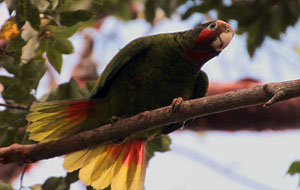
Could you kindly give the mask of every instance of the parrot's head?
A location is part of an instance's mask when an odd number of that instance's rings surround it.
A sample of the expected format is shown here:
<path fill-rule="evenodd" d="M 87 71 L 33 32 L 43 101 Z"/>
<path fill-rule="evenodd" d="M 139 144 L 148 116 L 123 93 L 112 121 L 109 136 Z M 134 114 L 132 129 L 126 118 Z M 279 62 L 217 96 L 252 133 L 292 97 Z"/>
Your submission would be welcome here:
<path fill-rule="evenodd" d="M 218 19 L 217 21 L 213 21 L 198 25 L 192 30 L 192 38 L 190 46 L 186 51 L 186 58 L 191 62 L 196 62 L 202 65 L 207 61 L 212 58 L 218 55 L 223 49 L 227 47 L 234 35 L 233 28 L 227 23 Z"/>

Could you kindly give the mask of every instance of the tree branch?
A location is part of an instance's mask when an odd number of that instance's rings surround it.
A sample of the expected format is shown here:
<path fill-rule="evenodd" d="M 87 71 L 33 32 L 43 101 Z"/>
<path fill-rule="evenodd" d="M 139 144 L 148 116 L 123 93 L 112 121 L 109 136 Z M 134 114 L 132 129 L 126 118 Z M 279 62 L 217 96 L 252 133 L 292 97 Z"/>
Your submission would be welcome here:
<path fill-rule="evenodd" d="M 285 94 L 275 101 L 285 100 L 300 96 L 300 80 L 295 80 L 278 83 L 272 83 L 256 86 L 246 89 L 224 93 L 212 96 L 186 101 L 182 103 L 179 109 L 176 113 L 172 113 L 171 106 L 164 107 L 150 111 L 146 111 L 131 117 L 114 122 L 113 125 L 107 124 L 95 129 L 83 132 L 70 137 L 55 141 L 40 144 L 22 145 L 16 144 L 0 149 L 0 163 L 10 163 L 12 162 L 25 163 L 35 162 L 42 159 L 46 159 L 62 155 L 98 145 L 106 143 L 110 143 L 118 139 L 124 139 L 129 136 L 150 130 L 165 125 L 207 115 L 256 105 L 262 105 L 264 104 L 280 91 Z"/>
<path fill-rule="evenodd" d="M 213 130 L 222 131 L 238 131 L 243 130 L 254 131 L 277 130 L 300 129 L 300 98 L 294 98 L 288 100 L 277 103 L 271 107 L 273 109 L 266 109 L 260 105 L 242 108 L 240 109 L 214 114 L 209 115 L 197 118 L 190 124 L 183 129 L 189 130 L 198 131 L 209 131 Z M 209 82 L 208 95 L 213 95 L 227 92 L 237 90 L 253 87 L 253 86 L 262 85 L 262 83 L 256 80 L 249 78 L 245 78 L 239 81 L 229 82 Z"/>

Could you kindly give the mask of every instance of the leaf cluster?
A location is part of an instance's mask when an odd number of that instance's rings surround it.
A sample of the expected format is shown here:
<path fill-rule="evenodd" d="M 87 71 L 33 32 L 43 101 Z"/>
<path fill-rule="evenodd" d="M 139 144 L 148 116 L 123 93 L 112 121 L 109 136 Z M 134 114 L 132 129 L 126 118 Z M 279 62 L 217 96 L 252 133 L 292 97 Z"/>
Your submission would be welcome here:
<path fill-rule="evenodd" d="M 248 33 L 247 42 L 247 46 L 250 56 L 253 56 L 256 49 L 261 46 L 266 37 L 269 37 L 273 39 L 279 40 L 281 34 L 285 33 L 288 27 L 294 26 L 299 19 L 300 13 L 300 2 L 297 0 L 282 1 L 276 0 L 249 0 L 245 1 L 241 0 L 232 0 L 230 4 L 226 4 L 221 0 L 202 0 L 199 5 L 195 5 L 189 8 L 182 16 L 183 20 L 189 18 L 192 14 L 197 13 L 207 14 L 212 11 L 216 11 L 219 19 L 226 20 L 237 20 L 238 26 L 236 33 L 239 34 Z"/>
<path fill-rule="evenodd" d="M 89 21 L 92 19 L 93 13 L 88 10 L 88 7 L 93 5 L 93 1 L 41 0 L 5 0 L 6 4 L 11 16 L 11 17 L 1 30 L 1 38 L 8 41 L 0 47 L 0 65 L 6 72 L 0 76 L 0 85 L 3 89 L 1 93 L 4 103 L 10 105 L 18 105 L 30 107 L 33 101 L 37 101 L 35 94 L 40 81 L 46 71 L 46 59 L 59 73 L 62 66 L 62 54 L 72 54 L 74 50 L 72 43 L 68 39 Z M 13 143 L 22 143 L 30 142 L 26 139 L 25 132 L 25 128 L 27 124 L 25 117 L 29 110 L 23 110 L 8 108 L 0 110 L 0 146 L 7 146 Z M 77 89 L 68 91 L 70 95 L 74 90 L 78 93 Z M 82 6 L 82 2 L 88 3 L 88 5 Z M 55 93 L 53 93 L 50 97 L 55 97 Z M 77 96 L 73 94 L 70 98 Z M 64 94 L 59 95 L 64 97 Z M 69 84 L 72 86 L 73 82 Z"/>
<path fill-rule="evenodd" d="M 250 57 L 254 55 L 256 49 L 261 46 L 267 36 L 278 41 L 281 35 L 285 33 L 288 27 L 294 26 L 299 19 L 300 15 L 300 2 L 297 0 L 282 1 L 276 0 L 233 0 L 229 2 L 222 0 L 146 0 L 144 1 L 140 1 L 144 6 L 142 13 L 146 21 L 153 23 L 159 10 L 160 10 L 164 13 L 166 17 L 171 17 L 173 14 L 178 13 L 178 8 L 183 8 L 184 10 L 180 17 L 184 20 L 190 18 L 193 14 L 198 13 L 205 15 L 213 15 L 216 13 L 218 19 L 221 19 L 226 21 L 231 20 L 236 20 L 238 25 L 236 33 L 239 34 L 247 33 L 247 46 Z M 133 14 L 132 5 L 138 1 L 130 0 L 117 0 L 113 1 L 107 0 L 103 0 L 103 6 L 99 10 L 105 15 L 113 15 L 126 21 L 135 18 L 131 15 Z"/>
<path fill-rule="evenodd" d="M 78 180 L 78 171 L 73 171 L 75 172 L 69 173 L 64 177 L 50 177 L 46 180 L 44 184 L 38 184 L 28 187 L 28 189 L 35 190 L 68 190 L 70 189 L 70 185 Z M 14 190 L 10 185 L 0 180 L 0 189 L 3 190 Z"/>

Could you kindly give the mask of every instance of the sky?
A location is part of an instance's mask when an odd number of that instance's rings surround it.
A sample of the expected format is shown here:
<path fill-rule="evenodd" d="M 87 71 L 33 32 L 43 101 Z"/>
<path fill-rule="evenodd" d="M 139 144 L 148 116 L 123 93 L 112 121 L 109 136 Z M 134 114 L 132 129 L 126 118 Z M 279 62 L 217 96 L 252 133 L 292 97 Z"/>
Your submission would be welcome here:
<path fill-rule="evenodd" d="M 293 160 L 300 159 L 300 130 L 274 132 L 270 131 L 258 132 L 212 132 L 198 133 L 186 131 L 174 133 L 171 137 L 173 142 L 171 147 L 172 151 L 165 153 L 158 153 L 150 162 L 147 170 L 145 186 L 145 190 L 184 190 L 207 189 L 256 190 L 276 189 L 281 190 L 288 190 L 297 189 L 299 177 L 287 175 L 286 171 Z M 282 35 L 282 41 L 274 41 L 269 38 L 257 52 L 253 60 L 248 56 L 245 43 L 246 35 L 240 36 L 236 35 L 229 46 L 217 57 L 207 63 L 204 67 L 211 81 L 233 81 L 246 77 L 251 77 L 266 82 L 290 80 L 299 78 L 299 67 L 300 57 L 294 50 L 294 46 L 300 43 L 298 35 L 300 28 L 299 22 L 295 28 L 289 28 L 287 34 Z M 89 30 L 83 31 L 92 35 L 95 39 L 95 46 L 94 59 L 99 65 L 98 73 L 101 73 L 105 66 L 116 53 L 120 49 L 131 40 L 140 36 L 152 34 L 179 31 L 189 29 L 201 19 L 200 15 L 195 15 L 190 19 L 181 23 L 178 18 L 166 19 L 153 28 L 148 24 L 140 20 L 125 23 L 111 17 L 106 20 L 101 31 Z M 62 167 L 63 158 L 54 158 L 42 162 L 29 173 L 25 175 L 24 186 L 29 186 L 38 183 L 43 183 L 48 176 L 64 176 L 66 173 Z M 56 74 L 56 78 L 60 83 L 68 81 L 73 67 L 77 63 L 79 54 L 64 55 L 64 64 L 61 75 Z M 76 35 L 71 38 L 77 52 L 81 52 L 82 36 Z M 46 74 L 42 81 L 37 94 L 41 96 L 48 91 L 46 84 L 48 79 Z M 6 20 L 7 14 L 6 8 L 0 5 L 0 25 Z M 85 189 L 80 183 L 72 184 L 72 190 L 78 190 Z M 19 188 L 18 180 L 13 187 Z M 234 27 L 237 23 L 231 22 Z"/>

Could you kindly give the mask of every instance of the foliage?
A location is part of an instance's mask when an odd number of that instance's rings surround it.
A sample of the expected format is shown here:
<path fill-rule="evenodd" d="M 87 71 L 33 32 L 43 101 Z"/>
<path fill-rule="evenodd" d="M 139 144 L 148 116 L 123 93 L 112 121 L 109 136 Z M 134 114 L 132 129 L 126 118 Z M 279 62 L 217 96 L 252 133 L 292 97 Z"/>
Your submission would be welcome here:
<path fill-rule="evenodd" d="M 97 21 L 111 15 L 126 21 L 141 17 L 153 25 L 159 11 L 163 12 L 166 17 L 170 17 L 178 12 L 178 8 L 184 7 L 181 19 L 187 19 L 197 12 L 207 16 L 216 13 L 218 18 L 225 20 L 237 20 L 237 34 L 248 33 L 247 41 L 249 54 L 253 56 L 255 51 L 263 42 L 266 37 L 270 37 L 274 39 L 280 39 L 280 35 L 284 33 L 289 26 L 295 25 L 300 15 L 300 1 L 296 0 L 283 1 L 273 0 L 234 0 L 226 4 L 221 0 L 121 0 L 6 0 L 5 2 L 10 13 L 11 17 L 0 30 L 0 41 L 5 40 L 5 44 L 0 46 L 0 66 L 7 71 L 8 75 L 0 75 L 0 83 L 4 88 L 1 94 L 6 104 L 27 106 L 28 108 L 35 101 L 45 101 L 88 97 L 92 85 L 87 84 L 87 88 L 80 88 L 74 80 L 59 86 L 41 99 L 37 100 L 35 94 L 41 79 L 45 74 L 47 60 L 59 74 L 63 63 L 63 54 L 71 54 L 75 51 L 69 38 L 83 28 L 96 25 Z M 27 124 L 25 117 L 29 110 L 8 108 L 0 111 L 0 146 L 8 146 L 14 143 L 33 143 L 26 138 L 24 130 Z M 60 177 L 50 178 L 40 187 L 43 189 L 68 189 L 73 180 L 69 181 L 68 174 L 67 178 Z M 163 152 L 169 150 L 170 139 L 167 137 L 152 140 L 148 143 L 149 149 L 149 158 L 153 156 L 155 151 Z M 299 166 L 294 164 L 290 167 L 289 174 L 299 173 Z M 0 182 L 0 189 L 11 188 Z M 143 9 L 138 9 L 139 5 L 143 5 Z"/>
<path fill-rule="evenodd" d="M 299 176 L 300 172 L 300 161 L 294 161 L 290 166 L 287 172 L 288 174 L 293 175 L 298 174 Z M 300 184 L 300 179 L 299 181 L 299 186 Z"/>
<path fill-rule="evenodd" d="M 156 151 L 161 152 L 165 152 L 170 150 L 170 148 L 171 140 L 169 136 L 165 135 L 159 138 L 155 138 L 147 142 L 147 160 L 150 160 L 154 155 L 154 154 Z"/>
<path fill-rule="evenodd" d="M 289 168 L 287 172 L 292 175 L 299 173 L 300 173 L 300 161 L 294 161 Z"/>
<path fill-rule="evenodd" d="M 282 33 L 284 33 L 289 26 L 294 26 L 298 20 L 300 15 L 300 2 L 296 0 L 285 1 L 271 0 L 258 0 L 242 1 L 238 0 L 232 1 L 230 5 L 224 4 L 223 0 L 204 0 L 198 5 L 194 6 L 190 8 L 183 14 L 182 18 L 185 19 L 189 17 L 194 13 L 198 12 L 203 13 L 207 13 L 213 10 L 217 11 L 218 17 L 219 18 L 224 20 L 228 20 L 232 19 L 238 21 L 238 28 L 236 32 L 238 34 L 248 33 L 247 41 L 249 54 L 253 56 L 256 49 L 258 47 L 263 43 L 264 39 L 268 36 L 274 39 L 279 40 Z"/>

